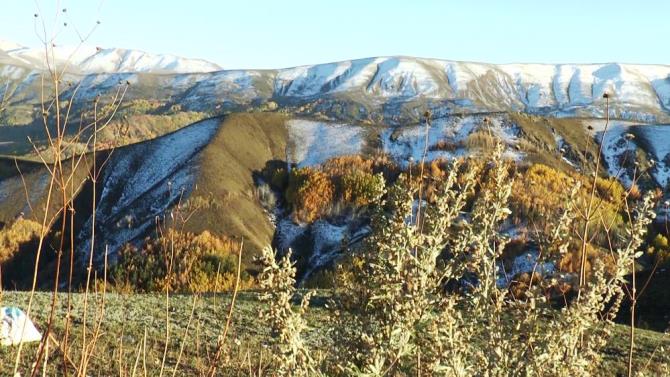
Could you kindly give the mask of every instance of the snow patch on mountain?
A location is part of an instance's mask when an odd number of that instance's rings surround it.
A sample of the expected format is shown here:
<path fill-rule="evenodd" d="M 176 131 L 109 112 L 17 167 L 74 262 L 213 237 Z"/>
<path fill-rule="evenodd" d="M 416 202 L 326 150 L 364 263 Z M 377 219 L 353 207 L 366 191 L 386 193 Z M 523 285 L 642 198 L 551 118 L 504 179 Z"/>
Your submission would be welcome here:
<path fill-rule="evenodd" d="M 114 252 L 125 243 L 131 242 L 144 235 L 155 223 L 155 219 L 165 215 L 165 211 L 176 203 L 183 197 L 187 197 L 193 188 L 197 166 L 195 159 L 215 134 L 219 126 L 219 119 L 211 119 L 202 121 L 150 142 L 137 144 L 115 150 L 108 161 L 103 175 L 99 183 L 102 187 L 99 204 L 96 210 L 96 232 L 95 259 L 100 260 L 103 256 L 102 252 L 107 245 L 110 251 Z M 92 222 L 90 218 L 83 228 L 79 236 L 81 243 L 79 250 L 86 256 L 90 253 L 90 238 Z"/>
<path fill-rule="evenodd" d="M 447 142 L 456 145 L 465 140 L 481 119 L 476 117 L 455 118 L 444 118 L 434 120 L 430 127 L 424 124 L 388 129 L 382 133 L 382 139 L 384 151 L 392 156 L 400 163 L 404 165 L 412 161 L 417 162 L 421 161 L 426 145 L 426 136 L 428 150 L 426 154 L 426 160 L 431 161 L 440 158 L 448 158 L 464 152 L 458 148 L 451 151 L 432 148 L 441 142 Z"/>
<path fill-rule="evenodd" d="M 476 130 L 481 130 L 490 134 L 510 147 L 514 146 L 518 140 L 518 128 L 503 117 L 474 115 L 462 117 L 451 117 L 435 119 L 430 126 L 424 124 L 400 127 L 386 130 L 382 133 L 383 150 L 393 157 L 402 165 L 406 165 L 411 162 L 418 163 L 422 160 L 425 151 L 427 161 L 432 161 L 441 158 L 449 158 L 466 155 L 472 152 L 465 147 L 465 143 L 469 135 Z M 509 150 L 505 153 L 507 158 L 518 159 L 520 155 L 515 151 Z"/>
<path fill-rule="evenodd" d="M 633 183 L 632 170 L 625 167 L 635 163 L 635 154 L 638 148 L 643 148 L 649 155 L 649 159 L 654 159 L 654 164 L 648 171 L 660 187 L 666 187 L 670 182 L 670 125 L 655 125 L 618 121 L 611 121 L 606 130 L 604 120 L 591 120 L 586 123 L 594 128 L 596 140 L 603 139 L 603 156 L 609 175 L 618 179 L 629 188 Z M 642 139 L 636 141 L 636 136 Z"/>
<path fill-rule="evenodd" d="M 274 91 L 277 95 L 293 97 L 309 97 L 351 91 L 364 93 L 372 99 L 383 101 L 398 99 L 427 98 L 453 100 L 466 99 L 485 105 L 491 110 L 510 110 L 518 103 L 523 105 L 526 111 L 571 114 L 579 108 L 596 115 L 602 115 L 603 93 L 610 93 L 612 106 L 621 115 L 638 118 L 650 112 L 667 111 L 670 107 L 670 66 L 613 64 L 506 64 L 500 65 L 402 57 L 382 57 L 284 69 L 277 72 Z"/>
<path fill-rule="evenodd" d="M 381 150 L 389 155 L 401 165 L 406 166 L 410 163 L 419 163 L 427 146 L 426 161 L 467 155 L 474 152 L 467 149 L 465 142 L 470 134 L 478 130 L 489 134 L 504 143 L 508 147 L 505 153 L 506 158 L 518 160 L 522 157 L 515 147 L 518 142 L 519 128 L 505 116 L 466 115 L 468 116 L 437 118 L 428 127 L 424 124 L 385 128 L 380 132 Z M 287 154 L 288 161 L 300 167 L 320 165 L 332 158 L 345 155 L 359 154 L 370 148 L 365 127 L 356 125 L 306 120 L 289 120 L 287 123 L 289 140 Z"/>
<path fill-rule="evenodd" d="M 119 208 L 127 206 L 157 183 L 162 182 L 173 172 L 207 144 L 218 128 L 219 121 L 215 119 L 210 119 L 188 127 L 159 139 L 152 143 L 149 149 L 143 152 L 144 158 L 137 160 L 137 155 L 121 153 L 114 158 L 117 169 L 111 170 L 111 175 L 107 177 L 107 182 L 116 183 L 122 176 L 126 187 L 118 199 L 114 201 L 115 205 L 111 212 L 117 212 Z M 174 189 L 179 190 L 180 186 L 179 182 L 169 182 L 174 185 Z M 106 194 L 103 190 L 103 199 Z"/>
<path fill-rule="evenodd" d="M 628 135 L 629 129 L 635 123 L 616 121 L 610 121 L 609 124 L 603 120 L 590 120 L 585 123 L 593 128 L 595 138 L 599 141 L 602 140 L 602 154 L 607 170 L 609 176 L 619 179 L 626 187 L 630 187 L 633 182 L 633 178 L 630 174 L 629 170 L 625 168 L 625 165 L 630 164 L 634 161 L 632 157 L 636 150 L 637 146 Z"/>
<path fill-rule="evenodd" d="M 521 100 L 527 107 L 534 108 L 540 108 L 551 107 L 557 102 L 558 98 L 553 95 L 555 85 L 553 85 L 556 71 L 559 67 L 550 65 L 534 64 L 512 64 L 500 66 L 501 71 L 510 76 L 517 85 L 517 89 L 521 96 Z M 560 82 L 560 78 L 556 81 Z"/>
<path fill-rule="evenodd" d="M 305 120 L 291 120 L 287 122 L 289 138 L 289 161 L 300 166 L 311 166 L 320 164 L 334 157 L 345 155 L 359 154 L 364 144 L 363 137 L 363 127 L 345 124 L 328 123 Z"/>
<path fill-rule="evenodd" d="M 540 253 L 536 250 L 531 250 L 520 255 L 514 258 L 510 270 L 506 271 L 502 262 L 498 262 L 496 266 L 497 273 L 496 284 L 498 288 L 507 288 L 517 275 L 524 273 L 537 273 L 543 277 L 551 274 L 556 271 L 556 265 L 552 262 L 545 262 L 540 260 Z"/>
<path fill-rule="evenodd" d="M 298 95 L 307 96 L 311 96 L 319 94 L 324 88 L 322 86 L 326 83 L 335 82 L 346 73 L 352 69 L 352 62 L 342 62 L 340 63 L 335 63 L 312 66 L 302 66 L 280 71 L 277 75 L 275 85 L 275 92 L 281 95 L 292 96 Z"/>
<path fill-rule="evenodd" d="M 402 58 L 388 58 L 378 64 L 376 73 L 367 86 L 367 92 L 384 97 L 423 97 L 436 98 L 440 96 L 441 92 L 441 86 L 432 72 L 440 72 L 439 62 L 427 60 L 427 61 Z"/>
<path fill-rule="evenodd" d="M 342 251 L 344 238 L 349 232 L 349 227 L 347 224 L 337 225 L 324 220 L 318 220 L 311 225 L 312 242 L 313 242 L 312 252 L 308 262 L 308 268 L 301 278 L 301 282 L 307 280 L 312 272 L 323 268 L 330 264 Z"/>
<path fill-rule="evenodd" d="M 448 82 L 453 91 L 454 92 L 465 91 L 470 85 L 470 83 L 490 72 L 494 71 L 495 67 L 492 65 L 483 63 L 455 62 L 444 61 L 443 63 L 445 67 L 444 69 L 447 76 Z"/>
<path fill-rule="evenodd" d="M 252 101 L 260 96 L 259 92 L 255 83 L 262 81 L 262 74 L 258 71 L 247 71 L 233 70 L 229 71 L 220 71 L 203 74 L 182 74 L 174 76 L 169 84 L 171 88 L 185 93 L 179 103 L 201 111 L 210 111 L 214 108 L 222 103 L 243 103 Z"/>
<path fill-rule="evenodd" d="M 199 110 L 210 105 L 245 103 L 277 97 L 297 102 L 328 98 L 377 106 L 429 100 L 440 106 L 446 102 L 454 104 L 463 111 L 521 111 L 557 116 L 603 117 L 604 93 L 610 94 L 611 113 L 616 118 L 650 122 L 670 120 L 670 65 L 600 64 L 492 64 L 406 57 L 402 56 L 377 57 L 273 70 L 250 70 L 222 71 L 218 65 L 205 61 L 117 48 L 106 48 L 57 46 L 50 49 L 57 66 L 68 68 L 75 82 L 88 75 L 131 73 L 173 74 L 168 80 L 159 79 L 161 87 L 170 88 L 168 97 L 178 99 Z M 39 71 L 46 67 L 44 49 L 23 47 L 7 41 L 0 41 L 0 63 Z M 16 71 L 2 69 L 0 78 L 22 79 Z M 147 79 L 145 84 L 155 90 L 155 80 Z"/>
<path fill-rule="evenodd" d="M 110 48 L 100 50 L 77 63 L 78 68 L 86 72 L 138 72 L 171 73 L 208 72 L 222 70 L 218 65 L 199 59 L 188 59 L 166 54 L 156 55 L 134 50 Z"/>
<path fill-rule="evenodd" d="M 44 69 L 57 67 L 58 69 L 72 72 L 89 74 L 96 73 L 143 72 L 162 73 L 177 73 L 208 72 L 222 70 L 217 64 L 198 59 L 189 59 L 167 54 L 151 54 L 143 51 L 114 48 L 102 48 L 85 45 L 30 48 L 6 41 L 0 41 L 0 50 L 20 62 L 36 69 Z"/>

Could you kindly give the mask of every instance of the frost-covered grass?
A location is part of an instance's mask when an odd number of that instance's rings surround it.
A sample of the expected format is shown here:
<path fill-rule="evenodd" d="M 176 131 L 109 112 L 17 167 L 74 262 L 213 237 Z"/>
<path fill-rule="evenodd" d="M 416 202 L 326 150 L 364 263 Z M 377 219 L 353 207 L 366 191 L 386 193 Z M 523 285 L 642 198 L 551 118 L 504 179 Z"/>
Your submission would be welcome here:
<path fill-rule="evenodd" d="M 139 348 L 142 349 L 146 330 L 146 362 L 142 352 L 136 371 L 142 376 L 146 365 L 147 375 L 157 375 L 165 341 L 165 299 L 164 295 L 142 294 L 123 295 L 108 294 L 106 298 L 105 317 L 102 327 L 103 332 L 96 349 L 90 370 L 93 375 L 118 375 L 119 365 L 127 372 L 132 372 Z M 266 323 L 257 316 L 261 306 L 257 293 L 244 291 L 238 298 L 234 313 L 228 346 L 223 358 L 224 364 L 220 371 L 221 375 L 230 376 L 249 375 L 249 356 L 254 367 L 265 364 L 269 357 L 264 341 L 269 335 Z M 230 295 L 210 295 L 197 298 L 195 312 L 177 375 L 196 375 L 206 369 L 208 358 L 214 349 L 216 339 L 225 324 L 226 311 L 230 302 Z M 167 370 L 171 374 L 190 315 L 195 296 L 179 295 L 170 298 L 171 338 L 168 349 Z M 306 317 L 309 327 L 305 333 L 307 342 L 313 351 L 326 350 L 331 340 L 325 331 L 328 309 L 324 306 L 329 294 L 323 290 L 314 296 Z M 636 334 L 636 364 L 641 365 L 650 362 L 650 371 L 654 370 L 661 361 L 668 362 L 669 356 L 658 347 L 670 345 L 668 337 L 660 333 L 637 329 Z M 628 326 L 615 325 L 613 341 L 604 351 L 605 361 L 600 376 L 625 375 Z M 51 293 L 38 293 L 35 297 L 34 311 L 31 316 L 39 330 L 43 332 L 47 318 Z M 75 309 L 71 316 L 74 326 L 72 349 L 77 355 L 81 332 L 83 294 L 74 294 L 72 298 Z M 29 292 L 4 292 L 0 299 L 0 305 L 25 307 L 29 297 Z M 67 294 L 60 294 L 53 328 L 56 333 L 62 336 L 64 330 Z M 16 348 L 0 348 L 0 375 L 10 374 Z M 52 369 L 62 365 L 62 355 L 52 343 L 50 349 L 49 364 Z M 36 344 L 26 347 L 25 368 L 37 351 Z M 94 315 L 95 306 L 89 314 Z"/>
<path fill-rule="evenodd" d="M 146 375 L 158 375 L 165 342 L 166 327 L 165 296 L 160 294 L 138 294 L 126 295 L 108 294 L 105 298 L 105 315 L 101 330 L 101 335 L 89 370 L 95 375 L 118 375 L 120 368 L 129 375 L 133 370 L 139 347 L 142 351 L 137 371 L 143 376 L 146 367 Z M 216 346 L 216 342 L 225 325 L 227 312 L 231 299 L 230 295 L 211 295 L 200 297 L 189 295 L 178 295 L 170 298 L 170 337 L 166 369 L 172 374 L 195 300 L 195 313 L 192 320 L 177 375 L 198 375 L 206 371 Z M 245 358 L 250 355 L 254 366 L 259 365 L 259 358 L 264 351 L 263 340 L 270 336 L 263 321 L 257 316 L 260 309 L 257 293 L 243 292 L 238 297 L 232 321 L 232 326 L 220 375 L 236 375 L 247 368 Z M 73 294 L 72 301 L 74 309 L 71 314 L 71 358 L 77 359 L 81 342 L 84 294 Z M 51 293 L 36 293 L 31 317 L 40 331 L 44 332 L 48 317 Z M 63 339 L 67 306 L 67 294 L 59 294 L 54 326 L 56 338 Z M 0 299 L 0 305 L 26 307 L 30 294 L 26 292 L 5 292 Z M 11 374 L 16 348 L 0 348 L 0 376 Z M 50 375 L 61 375 L 54 373 L 63 365 L 62 355 L 52 343 L 50 347 Z M 101 297 L 91 298 L 88 322 L 89 340 L 91 336 L 96 311 L 99 307 Z M 30 344 L 24 351 L 24 368 L 28 367 L 37 351 L 37 344 Z M 311 311 L 309 322 L 316 327 L 323 318 L 324 308 L 318 307 Z M 315 330 L 312 339 L 320 336 Z M 269 358 L 266 350 L 262 357 Z"/>

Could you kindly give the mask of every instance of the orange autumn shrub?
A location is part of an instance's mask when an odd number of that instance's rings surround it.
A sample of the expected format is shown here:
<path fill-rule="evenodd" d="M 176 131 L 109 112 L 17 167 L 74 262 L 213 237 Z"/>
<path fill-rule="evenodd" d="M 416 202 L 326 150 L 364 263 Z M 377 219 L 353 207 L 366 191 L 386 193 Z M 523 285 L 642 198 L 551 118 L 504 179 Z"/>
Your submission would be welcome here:
<path fill-rule="evenodd" d="M 305 167 L 292 170 L 289 176 L 289 181 L 286 193 L 286 200 L 292 207 L 296 221 L 311 222 L 324 215 L 332 205 L 335 192 L 335 188 L 331 178 L 325 173 L 319 170 Z"/>
<path fill-rule="evenodd" d="M 182 232 L 171 229 L 156 238 L 146 238 L 141 246 L 125 245 L 119 252 L 116 265 L 110 270 L 111 287 L 121 291 L 156 292 L 168 289 L 172 292 L 181 293 L 197 293 L 233 290 L 235 285 L 237 266 L 237 254 L 240 250 L 239 242 L 213 235 L 207 231 L 197 234 Z M 253 285 L 252 278 L 243 272 L 241 286 L 245 288 Z"/>

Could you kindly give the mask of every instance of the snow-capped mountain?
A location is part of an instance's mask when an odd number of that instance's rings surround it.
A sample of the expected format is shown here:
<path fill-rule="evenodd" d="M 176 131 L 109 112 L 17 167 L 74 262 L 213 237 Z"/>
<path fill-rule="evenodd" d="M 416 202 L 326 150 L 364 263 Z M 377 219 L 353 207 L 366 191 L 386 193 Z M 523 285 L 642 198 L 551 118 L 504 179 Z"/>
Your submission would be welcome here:
<path fill-rule="evenodd" d="M 599 110 L 590 107 L 602 104 L 602 95 L 606 92 L 614 95 L 614 104 L 632 110 L 644 109 L 650 112 L 667 112 L 670 108 L 670 66 L 653 65 L 603 64 L 576 65 L 572 64 L 555 65 L 541 64 L 507 64 L 501 65 L 399 57 L 384 57 L 279 70 L 275 80 L 275 94 L 293 97 L 304 97 L 355 91 L 377 100 L 391 100 L 417 98 L 436 100 L 465 100 L 487 110 L 515 110 L 535 112 L 548 111 L 573 112 L 582 108 L 597 114 Z"/>
<path fill-rule="evenodd" d="M 40 70 L 53 65 L 71 72 L 87 74 L 140 72 L 149 73 L 188 73 L 217 71 L 222 69 L 218 65 L 199 59 L 188 59 L 166 54 L 152 54 L 141 51 L 116 48 L 105 48 L 83 45 L 75 47 L 65 46 L 58 46 L 46 48 L 28 48 L 12 42 L 0 40 L 0 54 L 12 59 L 12 63 Z M 47 54 L 49 58 L 47 63 Z"/>
<path fill-rule="evenodd" d="M 361 118 L 378 114 L 385 120 L 400 116 L 402 122 L 403 104 L 424 103 L 438 113 L 496 111 L 518 111 L 558 116 L 602 117 L 604 109 L 602 95 L 606 92 L 611 94 L 612 115 L 618 118 L 640 121 L 670 121 L 670 65 L 598 64 L 490 64 L 404 57 L 378 57 L 274 70 L 221 70 L 218 65 L 201 60 L 187 59 L 169 55 L 154 55 L 139 51 L 119 49 L 102 49 L 84 46 L 79 48 L 54 47 L 53 54 L 58 65 L 68 61 L 69 80 L 82 82 L 81 92 L 88 97 L 111 89 L 120 80 L 131 82 L 143 96 L 158 100 L 175 99 L 185 108 L 207 112 L 221 103 L 231 107 L 271 100 L 295 105 L 314 104 L 314 111 L 328 113 L 334 104 L 351 106 Z M 45 66 L 44 50 L 27 48 L 3 40 L 0 44 L 0 82 L 9 82 L 18 88 L 9 99 L 10 103 L 34 103 L 38 96 L 31 95 L 37 75 Z M 313 104 L 316 99 L 326 103 Z M 0 87 L 0 95 L 7 89 Z"/>

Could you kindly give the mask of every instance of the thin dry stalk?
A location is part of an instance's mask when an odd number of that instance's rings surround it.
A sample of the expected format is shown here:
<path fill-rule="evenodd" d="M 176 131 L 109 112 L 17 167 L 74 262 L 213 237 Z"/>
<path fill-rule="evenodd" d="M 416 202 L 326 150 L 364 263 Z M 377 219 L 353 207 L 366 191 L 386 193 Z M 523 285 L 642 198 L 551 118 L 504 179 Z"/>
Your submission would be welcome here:
<path fill-rule="evenodd" d="M 589 235 L 589 226 L 593 212 L 593 205 L 596 195 L 597 179 L 598 177 L 604 144 L 604 140 L 609 126 L 609 96 L 606 92 L 604 96 L 606 101 L 606 121 L 604 129 L 602 133 L 596 162 L 595 170 L 593 174 L 593 181 L 588 205 L 584 217 L 585 221 L 581 237 L 581 250 L 579 276 L 578 298 L 580 298 L 586 281 L 587 246 Z"/>
<path fill-rule="evenodd" d="M 207 374 L 210 377 L 214 377 L 220 360 L 227 336 L 232 320 L 236 298 L 240 288 L 241 272 L 241 261 L 244 242 L 243 240 L 240 244 L 240 249 L 238 255 L 236 282 L 228 313 L 225 327 L 222 334 L 219 339 L 216 351 L 213 360 L 210 361 L 210 368 Z"/>
<path fill-rule="evenodd" d="M 131 376 L 134 377 L 137 375 L 137 369 L 139 365 L 140 359 L 142 352 L 143 344 L 145 344 L 145 342 L 147 335 L 147 328 L 145 327 L 144 335 L 144 339 L 143 343 L 139 344 L 138 343 L 136 354 L 136 356 Z"/>
<path fill-rule="evenodd" d="M 48 323 L 33 366 L 31 375 L 36 376 L 51 333 L 54 318 L 58 288 L 60 284 L 61 262 L 66 237 L 65 230 L 69 218 L 73 225 L 73 198 L 84 183 L 75 183 L 75 174 L 86 153 L 75 154 L 71 161 L 71 171 L 68 173 L 65 167 L 66 151 L 65 141 L 69 119 L 75 97 L 81 83 L 75 87 L 65 109 L 61 105 L 61 85 L 70 59 L 66 59 L 61 71 L 55 66 L 55 52 L 48 47 L 53 45 L 57 34 L 47 37 L 47 28 L 43 17 L 41 21 L 43 33 L 42 42 L 44 47 L 47 69 L 41 77 L 41 95 L 42 119 L 49 146 L 53 153 L 53 162 L 49 163 L 37 146 L 29 140 L 50 176 L 49 188 L 46 197 L 46 202 L 36 256 L 30 296 L 26 312 L 30 317 L 38 276 L 38 270 L 45 240 L 53 222 L 60 216 L 61 224 L 59 246 L 56 252 L 56 265 Z M 92 124 L 79 129 L 72 140 L 79 140 L 93 126 L 93 131 L 86 141 L 86 145 L 93 145 L 94 159 L 98 132 L 99 132 L 97 115 Z M 112 105 L 114 115 L 125 93 L 125 90 L 118 89 Z M 60 194 L 60 207 L 50 219 L 52 202 L 56 193 Z M 18 373 L 23 345 L 20 344 L 15 358 L 14 373 Z M 51 132 L 49 112 L 56 112 L 53 118 L 55 131 Z M 74 267 L 71 261 L 68 283 L 68 292 L 71 292 L 71 275 Z M 65 346 L 61 348 L 66 352 L 69 329 L 69 322 L 66 326 Z M 24 177 L 20 173 L 28 201 L 28 206 L 32 208 L 28 195 Z M 73 258 L 73 233 L 70 235 L 70 257 Z M 68 310 L 66 316 L 68 323 L 72 307 L 68 298 Z M 67 374 L 67 358 L 64 354 L 64 374 Z M 81 40 L 80 47 L 91 34 L 93 30 Z M 53 99 L 47 100 L 47 92 L 52 92 Z M 52 84 L 52 89 L 47 89 L 47 81 Z M 91 175 L 97 176 L 95 167 Z M 87 349 L 85 340 L 82 349 Z M 109 124 L 111 117 L 104 124 Z"/>
<path fill-rule="evenodd" d="M 424 175 L 424 170 L 426 158 L 428 150 L 429 138 L 429 130 L 431 125 L 430 112 L 426 111 L 424 115 L 425 119 L 425 132 L 424 149 L 422 155 L 420 170 L 419 182 L 418 193 L 418 203 L 416 223 L 422 228 L 421 223 L 422 194 Z"/>

